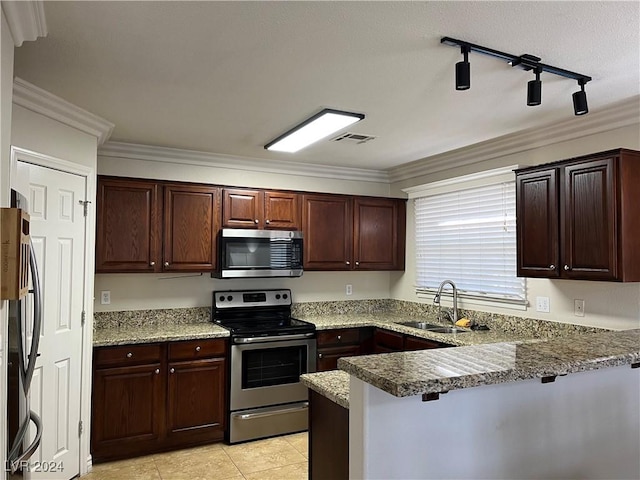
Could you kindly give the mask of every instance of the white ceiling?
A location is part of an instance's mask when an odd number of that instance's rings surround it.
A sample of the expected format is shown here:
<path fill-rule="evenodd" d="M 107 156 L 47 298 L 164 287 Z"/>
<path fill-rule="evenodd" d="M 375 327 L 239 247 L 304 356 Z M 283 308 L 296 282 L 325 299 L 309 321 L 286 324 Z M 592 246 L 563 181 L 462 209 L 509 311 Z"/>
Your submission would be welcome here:
<path fill-rule="evenodd" d="M 533 78 L 532 73 L 514 69 L 502 61 L 471 52 L 472 88 L 462 93 L 454 90 L 454 64 L 462 59 L 458 48 L 440 45 L 440 37 L 449 36 L 517 55 L 528 53 L 543 58 L 541 62 L 594 77 L 586 87 L 591 113 L 640 94 L 640 2 L 279 2 L 44 2 L 49 35 L 15 50 L 15 75 L 116 124 L 111 140 L 186 149 L 251 158 L 382 170 L 508 134 L 560 121 L 579 122 L 587 117 L 574 117 L 571 96 L 578 88 L 576 81 L 543 73 L 543 103 L 537 107 L 526 107 L 526 83 Z M 366 119 L 347 130 L 378 137 L 364 144 L 322 141 L 295 154 L 267 152 L 262 145 L 326 106 L 366 114 Z"/>

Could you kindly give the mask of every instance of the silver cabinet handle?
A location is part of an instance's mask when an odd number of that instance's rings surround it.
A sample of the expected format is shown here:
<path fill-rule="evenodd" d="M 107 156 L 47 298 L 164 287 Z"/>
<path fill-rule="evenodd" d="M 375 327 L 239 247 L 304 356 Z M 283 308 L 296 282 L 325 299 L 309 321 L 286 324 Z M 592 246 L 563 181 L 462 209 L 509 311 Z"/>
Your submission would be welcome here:
<path fill-rule="evenodd" d="M 155 261 L 151 261 L 150 264 L 150 266 L 155 266 Z"/>
<path fill-rule="evenodd" d="M 570 269 L 571 268 L 567 265 L 564 265 L 564 269 L 565 271 L 569 271 Z"/>
<path fill-rule="evenodd" d="M 323 358 L 323 354 L 321 353 L 319 353 L 318 356 L 319 359 L 322 359 Z"/>
<path fill-rule="evenodd" d="M 270 220 L 265 220 L 265 222 L 267 225 L 270 224 Z"/>
<path fill-rule="evenodd" d="M 357 260 L 355 263 L 356 266 L 359 266 L 360 264 L 359 260 L 358 262 Z"/>
<path fill-rule="evenodd" d="M 255 224 L 258 224 L 259 222 L 258 218 L 257 220 L 256 218 L 254 221 Z"/>
<path fill-rule="evenodd" d="M 171 368 L 170 371 L 171 374 L 174 374 L 175 372 L 175 368 Z"/>
<path fill-rule="evenodd" d="M 160 373 L 160 369 L 158 368 L 157 368 L 154 373 L 156 374 L 156 375 Z"/>
<path fill-rule="evenodd" d="M 555 270 L 555 268 L 556 268 L 554 264 L 551 264 L 549 267 L 550 270 Z"/>
<path fill-rule="evenodd" d="M 126 355 L 127 358 L 132 358 L 133 354 L 132 352 L 128 352 Z"/>
<path fill-rule="evenodd" d="M 200 352 L 201 351 L 201 347 L 200 346 L 196 346 L 195 349 L 196 352 Z"/>
<path fill-rule="evenodd" d="M 165 267 L 168 267 L 170 265 L 168 261 L 167 260 L 164 264 Z"/>
<path fill-rule="evenodd" d="M 337 340 L 340 341 L 341 341 L 341 335 L 337 335 Z"/>
<path fill-rule="evenodd" d="M 345 261 L 346 265 L 350 265 L 350 261 L 346 261 L 346 263 Z"/>

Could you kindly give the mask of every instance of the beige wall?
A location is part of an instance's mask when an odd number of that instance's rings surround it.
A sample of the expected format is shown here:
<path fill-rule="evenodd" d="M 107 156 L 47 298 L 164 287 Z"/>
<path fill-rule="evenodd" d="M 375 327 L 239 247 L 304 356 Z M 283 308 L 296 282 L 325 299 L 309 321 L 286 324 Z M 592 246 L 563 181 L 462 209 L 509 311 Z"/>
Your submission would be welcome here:
<path fill-rule="evenodd" d="M 499 308 L 469 307 L 473 309 L 548 320 L 619 329 L 640 328 L 640 283 L 626 283 L 531 279 L 527 279 L 527 296 L 530 306 L 526 312 Z M 534 165 L 609 149 L 622 147 L 640 150 L 640 135 L 639 124 L 590 136 L 530 150 L 520 153 L 497 158 L 465 168 L 460 168 L 393 184 L 392 193 L 399 193 L 401 189 L 489 169 L 514 165 Z M 404 275 L 392 274 L 390 291 L 392 298 L 418 302 L 414 291 L 415 271 L 415 253 L 413 220 L 414 216 L 413 203 L 409 201 L 407 212 L 407 266 Z M 535 312 L 535 296 L 544 296 L 550 298 L 550 313 Z M 585 299 L 585 317 L 579 317 L 574 315 L 574 299 Z"/>

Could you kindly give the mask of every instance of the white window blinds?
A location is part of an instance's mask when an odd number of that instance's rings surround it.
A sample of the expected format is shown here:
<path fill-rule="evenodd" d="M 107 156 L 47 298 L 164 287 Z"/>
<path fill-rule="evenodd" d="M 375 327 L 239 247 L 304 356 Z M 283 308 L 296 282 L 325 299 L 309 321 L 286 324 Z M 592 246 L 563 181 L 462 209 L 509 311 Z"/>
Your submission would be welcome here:
<path fill-rule="evenodd" d="M 429 292 L 438 287 L 442 280 L 449 279 L 454 281 L 459 291 L 468 296 L 523 304 L 526 300 L 524 279 L 516 277 L 516 251 L 515 182 L 510 181 L 416 198 L 415 202 L 417 279 L 416 288 L 418 292 Z"/>

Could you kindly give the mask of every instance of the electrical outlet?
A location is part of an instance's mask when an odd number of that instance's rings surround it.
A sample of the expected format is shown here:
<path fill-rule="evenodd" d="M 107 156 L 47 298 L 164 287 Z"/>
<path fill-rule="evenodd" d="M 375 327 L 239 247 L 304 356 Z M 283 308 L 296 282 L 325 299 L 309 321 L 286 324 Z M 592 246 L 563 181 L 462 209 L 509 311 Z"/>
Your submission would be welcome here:
<path fill-rule="evenodd" d="M 575 316 L 584 317 L 585 315 L 585 301 L 581 299 L 574 299 L 574 314 Z"/>
<path fill-rule="evenodd" d="M 351 284 L 347 284 L 346 287 L 346 295 L 352 295 L 352 286 Z"/>
<path fill-rule="evenodd" d="M 110 291 L 101 291 L 101 304 L 104 305 L 108 305 L 111 303 L 110 300 Z"/>
<path fill-rule="evenodd" d="M 536 297 L 536 311 L 540 312 L 549 313 L 550 311 L 550 302 L 549 297 Z"/>

